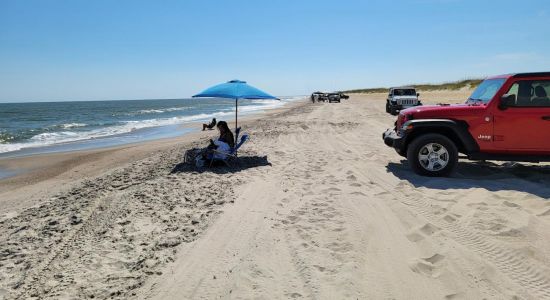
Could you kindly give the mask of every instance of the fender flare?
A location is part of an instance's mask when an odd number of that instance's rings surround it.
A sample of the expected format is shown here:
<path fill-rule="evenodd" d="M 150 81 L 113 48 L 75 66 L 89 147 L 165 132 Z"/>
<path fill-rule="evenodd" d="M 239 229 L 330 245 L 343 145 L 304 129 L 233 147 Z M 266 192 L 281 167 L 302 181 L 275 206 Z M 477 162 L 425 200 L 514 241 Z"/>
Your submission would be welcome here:
<path fill-rule="evenodd" d="M 420 119 L 416 120 L 412 119 L 404 123 L 401 129 L 406 139 L 405 143 L 408 144 L 413 137 L 419 132 L 426 132 L 451 131 L 456 138 L 459 139 L 467 153 L 479 152 L 479 146 L 468 130 L 468 123 L 461 121 L 457 121 L 449 119 Z M 406 129 L 411 127 L 411 129 Z"/>

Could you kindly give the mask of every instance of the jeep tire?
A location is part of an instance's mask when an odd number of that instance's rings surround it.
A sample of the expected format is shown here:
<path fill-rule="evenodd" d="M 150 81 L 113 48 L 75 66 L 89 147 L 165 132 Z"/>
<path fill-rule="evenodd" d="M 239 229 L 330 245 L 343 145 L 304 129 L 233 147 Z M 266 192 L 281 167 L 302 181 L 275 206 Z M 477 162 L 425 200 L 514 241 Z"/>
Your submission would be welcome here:
<path fill-rule="evenodd" d="M 458 150 L 454 142 L 445 136 L 440 134 L 425 134 L 415 138 L 409 145 L 407 151 L 407 159 L 414 172 L 420 175 L 433 177 L 446 176 L 452 172 L 458 163 Z"/>
<path fill-rule="evenodd" d="M 388 100 L 386 103 L 386 113 L 390 113 L 390 106 Z"/>
<path fill-rule="evenodd" d="M 390 114 L 394 116 L 398 114 L 397 110 L 396 110 L 395 106 L 390 106 Z"/>

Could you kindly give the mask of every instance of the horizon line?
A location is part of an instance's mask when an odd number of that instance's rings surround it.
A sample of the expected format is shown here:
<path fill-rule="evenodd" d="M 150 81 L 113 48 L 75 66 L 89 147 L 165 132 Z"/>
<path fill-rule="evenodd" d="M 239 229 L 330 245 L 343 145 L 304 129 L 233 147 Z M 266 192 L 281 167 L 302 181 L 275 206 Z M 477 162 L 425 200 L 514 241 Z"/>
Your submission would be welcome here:
<path fill-rule="evenodd" d="M 97 102 L 120 101 L 139 101 L 162 100 L 188 100 L 197 99 L 191 97 L 175 98 L 151 98 L 129 99 L 110 99 L 88 100 L 35 100 L 27 101 L 7 102 L 0 101 L 0 104 L 11 104 L 32 103 L 50 103 L 69 102 L 67 103 L 76 102 Z M 308 96 L 306 95 L 287 95 L 283 96 L 276 96 L 280 98 L 289 97 L 297 97 Z"/>

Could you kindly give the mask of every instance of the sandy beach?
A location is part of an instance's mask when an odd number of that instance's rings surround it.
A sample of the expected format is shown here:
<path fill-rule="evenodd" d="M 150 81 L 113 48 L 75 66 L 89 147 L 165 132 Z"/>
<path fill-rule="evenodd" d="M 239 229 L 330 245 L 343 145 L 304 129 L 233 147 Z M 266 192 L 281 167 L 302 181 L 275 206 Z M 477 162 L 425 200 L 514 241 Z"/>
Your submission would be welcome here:
<path fill-rule="evenodd" d="M 207 144 L 215 131 L 194 133 L 181 137 L 106 149 L 34 156 L 0 161 L 4 168 L 25 168 L 27 172 L 0 181 L 0 299 L 398 299 L 550 299 L 550 164 L 506 163 L 461 161 L 454 175 L 448 178 L 425 178 L 413 173 L 404 159 L 382 143 L 382 132 L 393 125 L 395 118 L 384 112 L 385 94 L 355 95 L 339 104 L 301 102 L 242 122 L 244 131 L 251 134 L 251 140 L 243 146 L 238 164 L 201 171 L 182 165 L 184 150 Z M 468 97 L 470 90 L 421 92 L 423 103 L 458 102 Z"/>

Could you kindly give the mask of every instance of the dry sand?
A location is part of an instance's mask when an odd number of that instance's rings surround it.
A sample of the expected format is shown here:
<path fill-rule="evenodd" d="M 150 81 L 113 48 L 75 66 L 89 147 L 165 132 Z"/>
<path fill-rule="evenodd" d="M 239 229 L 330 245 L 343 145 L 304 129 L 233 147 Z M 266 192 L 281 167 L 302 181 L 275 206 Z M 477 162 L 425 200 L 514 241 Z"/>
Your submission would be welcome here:
<path fill-rule="evenodd" d="M 423 178 L 412 173 L 403 159 L 381 141 L 381 134 L 395 119 L 384 112 L 384 94 L 356 95 L 340 104 L 302 104 L 248 123 L 245 128 L 253 137 L 243 148 L 239 165 L 197 172 L 180 164 L 185 149 L 205 142 L 212 133 L 150 144 L 92 152 L 98 159 L 81 157 L 77 168 L 84 177 L 69 175 L 76 170 L 72 166 L 49 177 L 33 172 L 0 182 L 1 193 L 2 215 L 0 222 L 0 298 L 20 298 L 71 299 L 75 298 L 116 299 L 289 299 L 550 299 L 550 165 L 461 162 L 451 178 Z M 466 97 L 468 91 L 422 93 L 425 102 L 455 102 Z M 107 163 L 109 157 L 120 157 L 116 164 Z M 33 185 L 26 186 L 22 177 Z M 31 186 L 41 186 L 41 192 Z"/>

